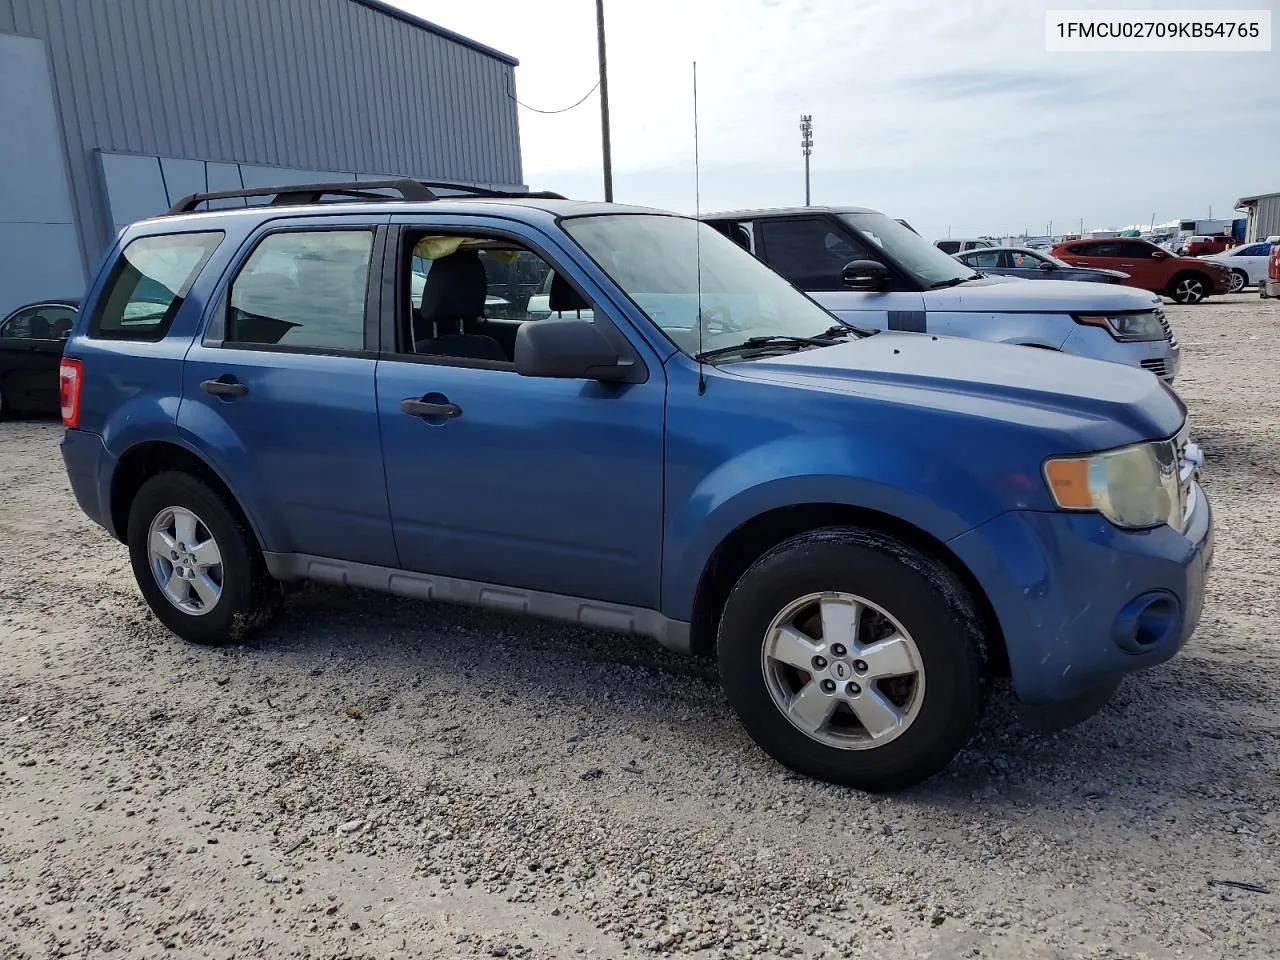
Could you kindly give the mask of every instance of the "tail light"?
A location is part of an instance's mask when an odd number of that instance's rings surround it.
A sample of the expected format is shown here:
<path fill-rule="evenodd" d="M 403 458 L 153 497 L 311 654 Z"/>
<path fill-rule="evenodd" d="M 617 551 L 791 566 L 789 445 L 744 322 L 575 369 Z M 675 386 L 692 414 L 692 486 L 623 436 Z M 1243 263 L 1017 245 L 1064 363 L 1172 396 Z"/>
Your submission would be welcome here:
<path fill-rule="evenodd" d="M 64 426 L 70 428 L 78 427 L 83 379 L 83 364 L 80 359 L 62 358 L 59 369 L 59 387 L 61 415 Z"/>

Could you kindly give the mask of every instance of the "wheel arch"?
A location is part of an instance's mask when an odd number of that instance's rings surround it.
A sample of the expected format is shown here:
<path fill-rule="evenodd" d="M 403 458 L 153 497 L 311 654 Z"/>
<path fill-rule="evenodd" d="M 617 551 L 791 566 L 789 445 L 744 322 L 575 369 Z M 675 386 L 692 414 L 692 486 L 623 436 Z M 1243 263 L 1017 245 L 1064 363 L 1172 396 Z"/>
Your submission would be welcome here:
<path fill-rule="evenodd" d="M 126 542 L 129 512 L 138 491 L 149 478 L 163 472 L 174 471 L 186 473 L 208 484 L 238 516 L 252 533 L 259 547 L 266 549 L 260 530 L 218 471 L 202 457 L 188 447 L 170 440 L 150 440 L 140 442 L 129 448 L 119 459 L 111 477 L 109 496 L 109 515 L 110 531 L 120 542 Z"/>
<path fill-rule="evenodd" d="M 835 526 L 855 526 L 872 529 L 894 536 L 942 563 L 958 578 L 973 599 L 992 644 L 991 670 L 997 675 L 1008 676 L 1009 664 L 1004 635 L 993 606 L 977 578 L 943 541 L 912 523 L 873 509 L 845 504 L 816 502 L 778 507 L 752 517 L 736 527 L 715 547 L 703 568 L 695 591 L 690 635 L 691 651 L 697 656 L 709 656 L 714 652 L 717 631 L 725 603 L 733 587 L 750 566 L 769 550 L 791 537 L 822 527 Z"/>

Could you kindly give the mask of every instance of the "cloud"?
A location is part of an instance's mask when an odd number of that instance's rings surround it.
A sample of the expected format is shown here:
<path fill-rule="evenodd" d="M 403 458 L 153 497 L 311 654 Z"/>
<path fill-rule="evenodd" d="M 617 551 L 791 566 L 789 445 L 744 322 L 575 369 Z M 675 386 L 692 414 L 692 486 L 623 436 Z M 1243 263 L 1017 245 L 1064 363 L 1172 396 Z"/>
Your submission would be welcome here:
<path fill-rule="evenodd" d="M 979 233 L 1041 228 L 1049 222 L 1127 223 L 1216 212 L 1225 216 L 1236 197 L 1280 189 L 1280 71 L 1275 54 L 1048 54 L 1045 49 L 1045 5 L 1016 0 L 859 0 L 605 0 L 615 192 L 618 200 L 683 210 L 693 209 L 692 61 L 698 61 L 701 177 L 703 207 L 747 207 L 803 202 L 799 114 L 814 115 L 813 195 L 817 202 L 878 206 L 908 219 L 925 233 Z M 493 0 L 467 5 L 448 0 L 396 0 L 414 13 L 518 56 L 517 96 L 530 105 L 557 108 L 580 98 L 596 80 L 595 0 Z M 599 99 L 595 94 L 574 111 L 551 117 L 520 111 L 526 182 L 588 199 L 601 197 Z M 1150 6 L 1204 8 L 1203 0 L 1146 0 Z M 1073 0 L 1072 7 L 1114 8 L 1114 0 Z"/>

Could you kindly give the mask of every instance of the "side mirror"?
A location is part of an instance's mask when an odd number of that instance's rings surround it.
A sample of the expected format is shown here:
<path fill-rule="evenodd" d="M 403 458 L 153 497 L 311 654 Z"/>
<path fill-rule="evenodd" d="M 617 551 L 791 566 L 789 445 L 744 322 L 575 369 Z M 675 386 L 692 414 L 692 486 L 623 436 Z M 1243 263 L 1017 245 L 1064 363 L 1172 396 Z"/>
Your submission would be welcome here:
<path fill-rule="evenodd" d="M 1163 251 L 1152 251 L 1151 258 L 1157 260 L 1162 260 L 1168 258 L 1169 255 Z"/>
<path fill-rule="evenodd" d="M 624 381 L 630 379 L 634 365 L 621 359 L 616 348 L 592 322 L 579 319 L 528 321 L 520 325 L 515 338 L 514 359 L 517 373 L 521 376 L 606 381 Z"/>
<path fill-rule="evenodd" d="M 1057 270 L 1058 266 L 1054 263 L 1050 261 L 1039 261 L 1039 268 L 1040 270 L 1048 272 Z"/>
<path fill-rule="evenodd" d="M 842 271 L 842 281 L 845 286 L 854 290 L 881 290 L 888 286 L 889 274 L 887 268 L 878 261 L 868 260 L 854 260 L 845 265 Z"/>

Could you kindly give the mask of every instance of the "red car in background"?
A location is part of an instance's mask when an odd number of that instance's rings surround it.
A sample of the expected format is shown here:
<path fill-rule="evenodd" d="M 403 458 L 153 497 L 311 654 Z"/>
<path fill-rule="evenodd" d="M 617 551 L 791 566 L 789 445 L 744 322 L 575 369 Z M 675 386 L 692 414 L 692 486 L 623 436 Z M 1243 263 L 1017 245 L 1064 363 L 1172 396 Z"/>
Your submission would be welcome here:
<path fill-rule="evenodd" d="M 1191 236 L 1183 250 L 1183 255 L 1190 257 L 1201 257 L 1222 253 L 1231 248 L 1235 243 L 1234 239 L 1224 236 Z"/>
<path fill-rule="evenodd" d="M 1259 286 L 1260 296 L 1264 298 L 1271 297 L 1280 298 L 1280 241 L 1271 246 L 1267 278 Z"/>
<path fill-rule="evenodd" d="M 1224 294 L 1229 291 L 1231 274 L 1229 269 L 1212 261 L 1191 257 L 1176 256 L 1145 240 L 1124 238 L 1108 239 L 1083 239 L 1057 244 L 1052 251 L 1054 256 L 1072 265 L 1117 270 L 1130 274 L 1125 284 L 1168 296 L 1181 304 L 1196 304 L 1212 294 Z"/>

